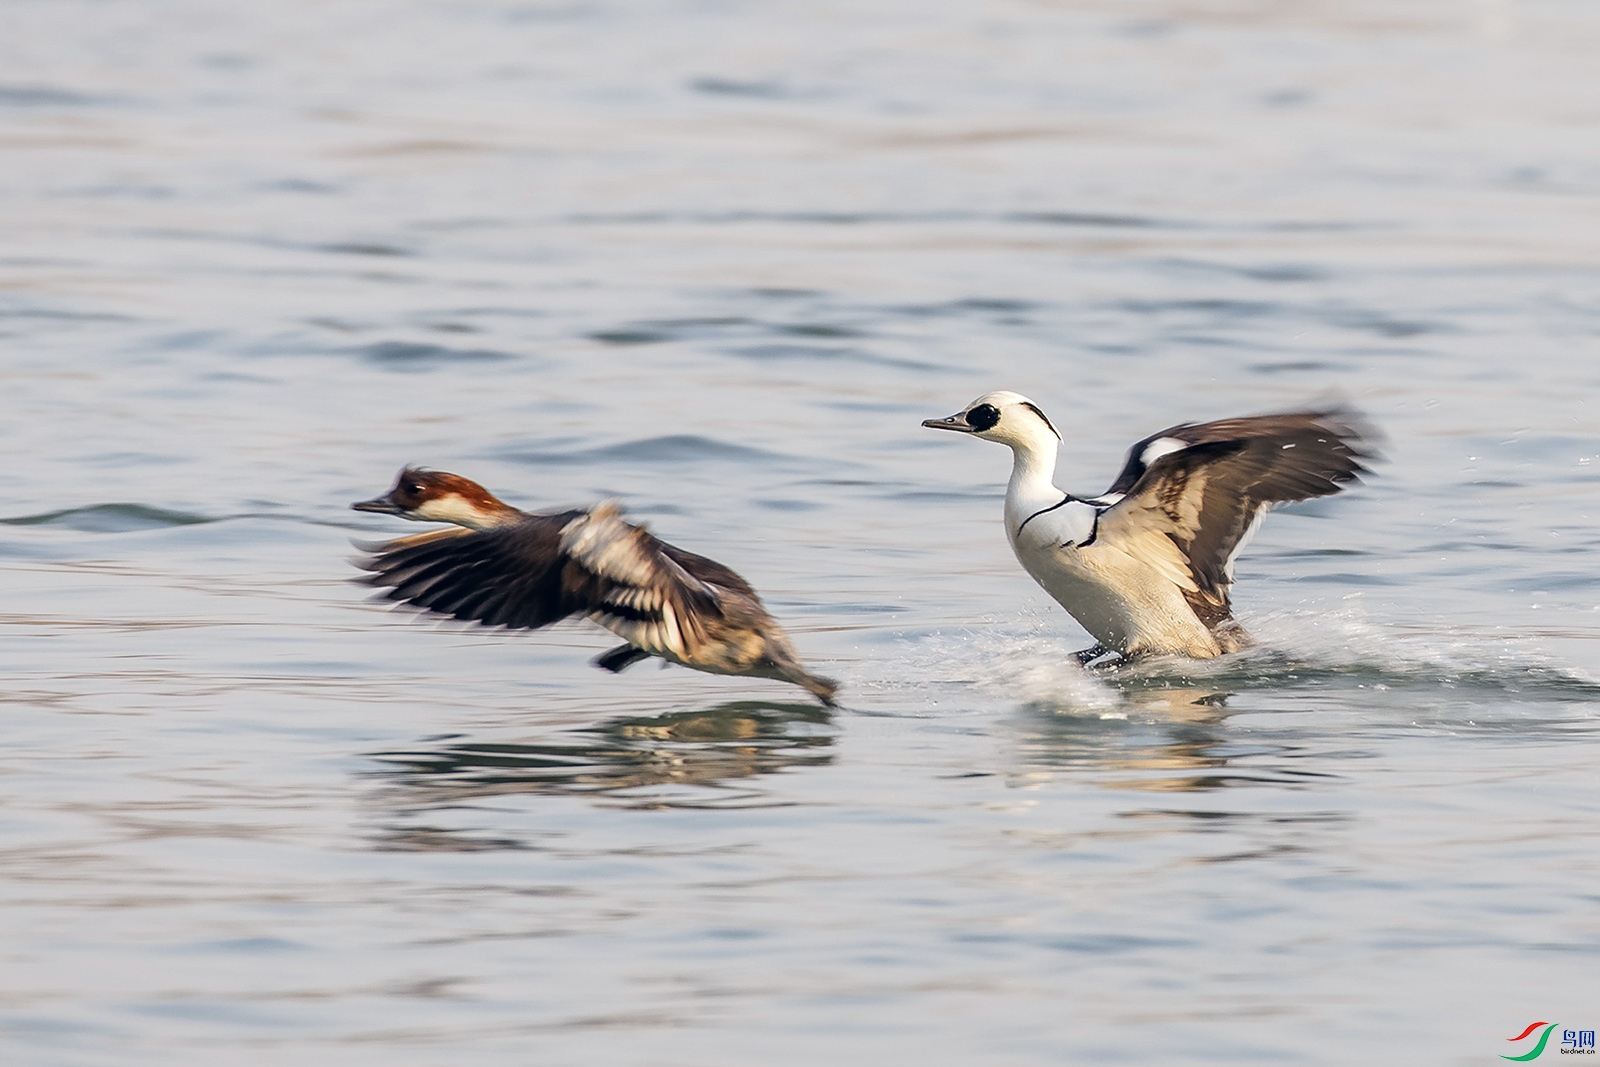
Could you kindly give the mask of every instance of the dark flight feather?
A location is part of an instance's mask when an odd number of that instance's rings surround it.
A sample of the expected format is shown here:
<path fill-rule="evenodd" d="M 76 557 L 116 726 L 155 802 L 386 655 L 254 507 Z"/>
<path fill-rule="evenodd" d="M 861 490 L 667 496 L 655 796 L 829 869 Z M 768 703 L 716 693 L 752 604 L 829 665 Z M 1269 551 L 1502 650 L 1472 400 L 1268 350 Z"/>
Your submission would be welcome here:
<path fill-rule="evenodd" d="M 1333 494 L 1370 471 L 1363 461 L 1374 459 L 1373 434 L 1360 417 L 1348 409 L 1336 408 L 1174 426 L 1134 444 L 1123 469 L 1107 494 L 1124 493 L 1125 497 L 1104 513 L 1104 529 L 1161 527 L 1186 558 L 1198 592 L 1186 595 L 1201 621 L 1213 628 L 1231 618 L 1228 593 L 1232 580 L 1232 560 L 1258 520 L 1273 505 Z M 1145 450 L 1165 438 L 1185 445 L 1144 463 Z"/>

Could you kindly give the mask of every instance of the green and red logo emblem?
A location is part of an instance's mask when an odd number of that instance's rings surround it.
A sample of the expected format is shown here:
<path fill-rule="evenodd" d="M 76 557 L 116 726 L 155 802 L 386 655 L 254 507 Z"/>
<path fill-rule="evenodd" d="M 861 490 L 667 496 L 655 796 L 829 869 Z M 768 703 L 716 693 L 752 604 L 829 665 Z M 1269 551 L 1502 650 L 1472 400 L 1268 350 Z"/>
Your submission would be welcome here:
<path fill-rule="evenodd" d="M 1542 1030 L 1532 1048 L 1523 1054 L 1513 1055 L 1501 1055 L 1502 1059 L 1513 1061 L 1530 1061 L 1542 1055 L 1553 1031 L 1561 1024 L 1539 1021 L 1530 1024 L 1518 1035 L 1507 1040 L 1513 1042 L 1522 1042 L 1536 1031 Z M 1560 1055 L 1593 1055 L 1596 1051 L 1596 1030 L 1563 1030 Z"/>

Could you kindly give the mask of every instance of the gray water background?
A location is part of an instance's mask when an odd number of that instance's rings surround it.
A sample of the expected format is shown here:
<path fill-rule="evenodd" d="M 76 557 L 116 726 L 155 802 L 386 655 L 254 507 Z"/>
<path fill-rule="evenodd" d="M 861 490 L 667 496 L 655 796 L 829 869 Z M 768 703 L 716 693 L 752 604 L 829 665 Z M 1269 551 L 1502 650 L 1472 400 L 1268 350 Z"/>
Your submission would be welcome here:
<path fill-rule="evenodd" d="M 758 2 L 57 0 L 0 6 L 0 589 L 0 1060 L 30 1065 L 700 1065 L 1157 1063 L 1492 1064 L 1529 1021 L 1600 1022 L 1600 585 L 1596 578 L 1600 358 L 1600 14 L 1585 0 L 1249 0 Z M 1005 451 L 917 427 L 994 387 L 1028 392 L 1063 429 L 1063 486 L 1103 490 L 1129 442 L 1176 421 L 1274 410 L 1338 392 L 1388 433 L 1380 477 L 1344 495 L 1276 514 L 1241 561 L 1236 610 L 1267 650 L 1237 661 L 1086 676 L 1064 658 L 1088 639 L 1014 564 L 999 524 Z M 446 628 L 387 612 L 347 582 L 349 541 L 419 529 L 347 511 L 409 461 L 461 472 L 530 508 L 619 497 L 662 536 L 733 565 L 759 586 L 814 668 L 842 679 L 845 708 L 827 714 L 790 687 L 644 666 L 614 678 L 586 664 L 613 640 L 579 624 L 530 635 Z"/>

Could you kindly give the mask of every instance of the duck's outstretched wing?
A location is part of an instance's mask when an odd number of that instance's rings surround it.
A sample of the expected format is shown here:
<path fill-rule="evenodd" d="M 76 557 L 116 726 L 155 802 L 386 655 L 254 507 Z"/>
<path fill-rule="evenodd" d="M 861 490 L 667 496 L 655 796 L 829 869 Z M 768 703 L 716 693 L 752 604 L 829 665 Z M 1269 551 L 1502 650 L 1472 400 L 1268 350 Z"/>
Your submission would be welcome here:
<path fill-rule="evenodd" d="M 1372 431 L 1357 413 L 1343 407 L 1175 426 L 1135 444 L 1117 481 L 1100 500 L 1107 504 L 1094 535 L 1166 570 L 1182 566 L 1195 591 L 1185 593 L 1201 618 L 1209 624 L 1228 617 L 1228 594 L 1235 558 L 1271 505 L 1334 494 L 1369 470 L 1363 462 L 1374 457 Z"/>
<path fill-rule="evenodd" d="M 588 513 L 577 510 L 528 516 L 512 526 L 480 531 L 451 527 L 365 547 L 372 554 L 356 563 L 371 572 L 364 581 L 388 589 L 387 599 L 466 621 L 515 628 L 537 628 L 590 609 L 594 598 L 591 578 L 580 569 L 571 569 L 561 546 L 563 528 Z"/>
<path fill-rule="evenodd" d="M 723 615 L 723 597 L 728 594 L 760 604 L 749 584 L 726 566 L 668 545 L 622 518 L 621 508 L 609 501 L 593 509 L 527 516 L 506 527 L 480 531 L 451 528 L 372 546 L 372 555 L 358 563 L 371 572 L 368 583 L 388 589 L 386 598 L 464 621 L 515 628 L 537 628 L 574 615 L 587 616 L 647 652 L 691 661 Z"/>

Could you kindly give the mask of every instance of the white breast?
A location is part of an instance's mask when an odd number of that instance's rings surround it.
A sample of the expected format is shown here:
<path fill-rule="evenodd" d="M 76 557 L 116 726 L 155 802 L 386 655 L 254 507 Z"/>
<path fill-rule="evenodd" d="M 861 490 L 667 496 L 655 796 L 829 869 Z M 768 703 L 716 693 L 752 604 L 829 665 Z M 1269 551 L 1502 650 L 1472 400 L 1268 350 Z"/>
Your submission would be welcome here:
<path fill-rule="evenodd" d="M 1135 629 L 1123 593 L 1087 562 L 1076 546 L 1090 540 L 1095 530 L 1097 508 L 1075 500 L 1026 521 L 1019 535 L 1012 538 L 1013 549 L 1023 568 L 1097 640 L 1109 647 L 1126 647 Z"/>
<path fill-rule="evenodd" d="M 1095 530 L 1096 508 L 1074 501 L 1027 523 L 1012 544 L 1018 559 L 1028 573 L 1101 644 L 1130 652 L 1155 649 L 1205 657 L 1217 654 L 1216 642 L 1185 602 L 1182 590 L 1194 587 L 1177 550 L 1163 534 L 1149 552 L 1137 551 L 1142 546 L 1089 539 Z"/>

